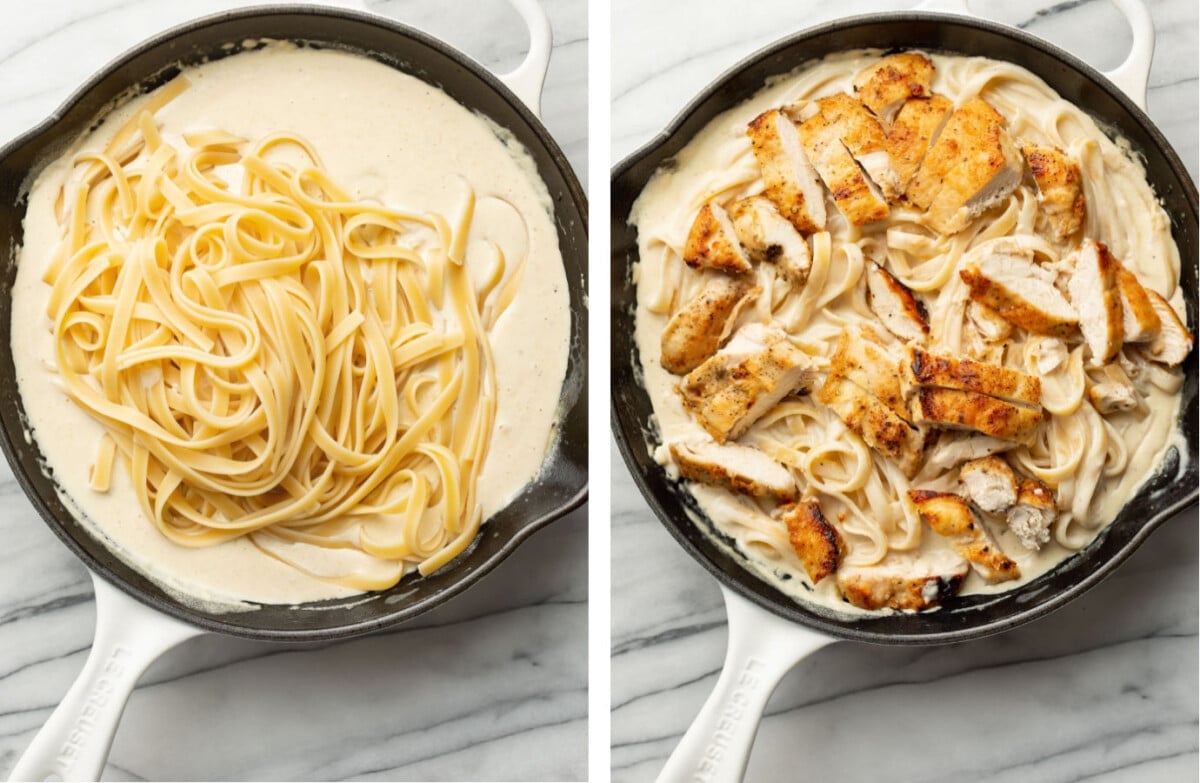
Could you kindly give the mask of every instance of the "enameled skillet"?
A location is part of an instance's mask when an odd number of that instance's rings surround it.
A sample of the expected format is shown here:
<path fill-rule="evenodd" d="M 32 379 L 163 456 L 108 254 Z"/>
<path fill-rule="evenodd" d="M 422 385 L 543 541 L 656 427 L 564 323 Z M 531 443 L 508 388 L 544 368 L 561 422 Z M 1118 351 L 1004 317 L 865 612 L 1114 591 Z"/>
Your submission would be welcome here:
<path fill-rule="evenodd" d="M 1197 321 L 1197 191 L 1181 161 L 1142 110 L 1153 42 L 1153 28 L 1147 10 L 1135 0 L 1117 2 L 1134 27 L 1134 46 L 1124 65 L 1104 75 L 1075 57 L 1023 31 L 982 20 L 923 12 L 868 15 L 828 23 L 781 40 L 734 66 L 692 101 L 661 135 L 615 167 L 611 188 L 612 427 L 626 464 L 649 505 L 676 540 L 721 583 L 729 615 L 729 646 L 724 669 L 713 693 L 664 769 L 659 781 L 734 780 L 743 773 L 762 709 L 780 677 L 805 655 L 837 639 L 887 644 L 935 644 L 971 640 L 1014 628 L 1064 605 L 1111 573 L 1164 521 L 1197 501 L 1197 365 L 1195 352 L 1186 360 L 1182 408 L 1177 426 L 1184 447 L 1170 448 L 1159 471 L 1122 510 L 1117 519 L 1085 549 L 1040 578 L 1005 594 L 963 597 L 938 612 L 866 618 L 837 615 L 798 603 L 743 567 L 740 555 L 713 540 L 715 534 L 689 494 L 653 461 L 650 446 L 657 443 L 650 399 L 639 381 L 639 358 L 634 336 L 635 291 L 630 273 L 637 260 L 636 229 L 627 223 L 632 205 L 655 170 L 682 149 L 712 118 L 755 94 L 769 76 L 787 73 L 803 63 L 836 52 L 862 48 L 917 49 L 983 56 L 1020 63 L 1113 131 L 1125 137 L 1144 159 L 1148 177 L 1165 205 L 1180 252 L 1189 328 L 1195 333 Z"/>
<path fill-rule="evenodd" d="M 235 53 L 245 41 L 268 37 L 360 53 L 435 85 L 462 104 L 510 130 L 530 152 L 551 195 L 570 295 L 571 332 L 568 368 L 559 403 L 558 436 L 539 479 L 487 522 L 471 548 L 453 563 L 429 577 L 406 579 L 392 589 L 371 595 L 293 607 L 267 604 L 246 612 L 218 613 L 188 607 L 122 561 L 86 531 L 59 499 L 52 479 L 41 470 L 37 444 L 26 441 L 10 352 L 0 350 L 0 443 L 22 488 L 52 530 L 89 567 L 97 591 L 97 637 L 82 674 L 12 772 L 13 779 L 98 779 L 127 696 L 151 661 L 182 640 L 207 631 L 280 642 L 314 642 L 344 639 L 388 628 L 435 607 L 474 584 L 534 532 L 582 504 L 587 495 L 586 294 L 587 212 L 585 195 L 565 156 L 538 119 L 540 94 L 551 52 L 550 24 L 536 0 L 511 0 L 529 27 L 531 46 L 525 61 L 512 73 L 497 77 L 466 56 L 430 36 L 380 17 L 346 10 L 305 6 L 268 6 L 204 18 L 166 32 L 131 49 L 88 81 L 47 120 L 0 150 L 0 260 L 0 346 L 10 343 L 11 298 L 28 186 L 36 172 L 79 136 L 113 100 L 130 88 L 150 90 L 173 77 L 182 66 Z"/>

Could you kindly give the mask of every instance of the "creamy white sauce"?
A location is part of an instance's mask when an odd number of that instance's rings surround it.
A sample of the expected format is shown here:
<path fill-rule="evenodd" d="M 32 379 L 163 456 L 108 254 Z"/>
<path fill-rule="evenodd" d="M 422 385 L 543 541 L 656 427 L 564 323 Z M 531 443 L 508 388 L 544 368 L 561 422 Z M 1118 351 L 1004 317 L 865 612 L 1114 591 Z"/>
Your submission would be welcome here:
<path fill-rule="evenodd" d="M 251 140 L 280 130 L 299 134 L 312 143 L 333 179 L 356 199 L 370 198 L 395 206 L 453 216 L 460 208 L 465 178 L 480 199 L 468 247 L 468 265 L 491 262 L 479 240 L 496 241 L 513 260 L 530 251 L 517 295 L 490 333 L 495 356 L 498 403 L 490 450 L 477 487 L 485 519 L 503 507 L 538 474 L 554 434 L 558 400 L 567 366 L 570 315 L 567 285 L 548 192 L 529 155 L 507 131 L 468 110 L 435 87 L 362 56 L 274 43 L 261 51 L 242 53 L 184 71 L 192 85 L 155 116 L 168 143 L 187 132 L 218 128 Z M 52 206 L 76 151 L 102 149 L 117 129 L 149 99 L 143 95 L 114 110 L 101 125 L 38 175 L 31 190 L 13 298 L 12 347 L 19 388 L 33 435 L 64 495 L 97 536 L 126 561 L 180 597 L 205 604 L 242 606 L 241 602 L 296 603 L 349 595 L 355 591 L 319 580 L 266 555 L 244 538 L 205 549 L 186 549 L 163 538 L 143 514 L 123 466 L 117 466 L 110 491 L 103 495 L 89 490 L 89 471 L 102 428 L 55 387 L 51 328 L 45 310 L 49 288 L 40 280 L 60 234 Z M 337 572 L 337 550 L 316 550 L 307 559 Z M 501 198 L 519 209 L 529 235 L 506 207 L 484 197 Z"/>
<path fill-rule="evenodd" d="M 639 262 L 633 274 L 638 290 L 636 337 L 645 384 L 662 440 L 651 453 L 670 475 L 678 475 L 664 443 L 709 435 L 685 412 L 675 388 L 680 379 L 661 367 L 661 337 L 670 315 L 663 310 L 664 291 L 674 291 L 674 309 L 700 289 L 701 277 L 684 268 L 679 256 L 695 213 L 706 200 L 742 197 L 761 191 L 761 179 L 744 129 L 750 120 L 768 109 L 839 92 L 853 93 L 851 78 L 879 58 L 876 52 L 857 52 L 832 56 L 771 80 L 754 97 L 711 120 L 670 163 L 655 174 L 633 206 L 630 222 L 638 228 Z M 958 103 L 980 94 L 1006 115 L 1012 135 L 1056 143 L 1105 171 L 1104 197 L 1095 190 L 1100 184 L 1085 182 L 1089 215 L 1084 234 L 1104 241 L 1144 285 L 1165 294 L 1178 312 L 1183 312 L 1182 292 L 1178 288 L 1179 257 L 1170 234 L 1169 221 L 1123 140 L 1113 143 L 1084 112 L 1062 100 L 1036 76 L 1016 66 L 987 60 L 933 55 L 937 70 L 932 89 Z M 1030 552 L 999 520 L 985 520 L 1003 552 L 1019 564 L 1021 579 L 990 585 L 972 569 L 960 592 L 964 594 L 1004 592 L 1036 578 L 1087 544 L 1112 521 L 1129 498 L 1161 466 L 1168 446 L 1175 445 L 1186 460 L 1184 444 L 1175 434 L 1179 410 L 1178 371 L 1152 370 L 1166 389 L 1148 383 L 1144 411 L 1107 416 L 1128 452 L 1128 465 L 1121 474 L 1100 479 L 1085 522 L 1075 521 L 1039 550 Z M 768 517 L 769 503 L 758 504 L 724 490 L 688 481 L 687 488 L 719 534 L 732 541 L 748 568 L 783 592 L 818 609 L 857 614 L 865 613 L 844 601 L 832 576 L 813 586 L 789 546 L 783 523 Z M 815 315 L 799 341 L 830 346 L 842 323 L 871 323 L 882 333 L 880 322 L 855 310 L 842 297 Z M 834 241 L 855 241 L 880 227 L 849 228 L 826 193 Z M 949 548 L 949 544 L 927 528 L 899 549 L 921 553 Z M 956 492 L 955 471 L 922 486 Z M 753 305 L 740 316 L 739 325 L 762 318 Z"/>

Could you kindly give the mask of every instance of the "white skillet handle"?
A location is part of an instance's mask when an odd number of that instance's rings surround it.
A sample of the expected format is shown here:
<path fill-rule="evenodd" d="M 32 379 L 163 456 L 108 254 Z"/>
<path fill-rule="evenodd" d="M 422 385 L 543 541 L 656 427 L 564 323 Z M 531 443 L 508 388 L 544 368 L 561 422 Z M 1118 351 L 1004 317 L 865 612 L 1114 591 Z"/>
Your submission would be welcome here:
<path fill-rule="evenodd" d="M 523 62 L 511 72 L 496 76 L 523 101 L 536 117 L 541 118 L 541 95 L 548 70 L 552 46 L 552 31 L 549 19 L 537 0 L 508 0 L 522 17 L 528 27 L 530 39 L 530 47 Z"/>
<path fill-rule="evenodd" d="M 658 776 L 658 783 L 726 783 L 742 780 L 762 714 L 769 698 L 782 676 L 800 660 L 834 640 L 793 624 L 767 612 L 722 586 L 728 615 L 728 648 L 723 670 L 711 695 Z"/>
<path fill-rule="evenodd" d="M 141 675 L 153 660 L 181 642 L 204 632 L 142 605 L 93 574 L 97 615 L 95 639 L 82 672 L 11 772 L 11 780 L 28 781 L 62 780 L 67 781 L 99 780 L 121 716 L 129 696 Z"/>
<path fill-rule="evenodd" d="M 1104 75 L 1125 93 L 1139 108 L 1146 109 L 1146 95 L 1155 41 L 1155 32 L 1152 19 L 1144 0 L 1111 0 L 1125 17 L 1132 30 L 1132 43 L 1130 51 L 1124 62 Z M 967 0 L 925 0 L 913 10 L 940 12 L 971 16 L 978 16 L 970 10 Z"/>

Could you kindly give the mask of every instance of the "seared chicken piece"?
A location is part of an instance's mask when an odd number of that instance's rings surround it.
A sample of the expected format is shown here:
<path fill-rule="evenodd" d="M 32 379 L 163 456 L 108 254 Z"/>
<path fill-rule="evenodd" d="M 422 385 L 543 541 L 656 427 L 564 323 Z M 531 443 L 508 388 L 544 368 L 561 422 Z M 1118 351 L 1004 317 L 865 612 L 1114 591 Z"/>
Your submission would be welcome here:
<path fill-rule="evenodd" d="M 1037 270 L 1032 261 L 1032 253 L 1000 250 L 989 255 L 977 264 L 970 264 L 960 271 L 960 277 L 968 285 L 970 298 L 991 308 L 1008 321 L 1031 332 L 1059 337 L 1068 337 L 1078 325 L 1078 315 L 1067 300 L 1055 286 L 1037 274 Z"/>
<path fill-rule="evenodd" d="M 957 433 L 941 432 L 925 463 L 925 468 L 938 472 L 947 470 L 966 461 L 977 459 L 1015 448 L 1016 444 L 1008 441 L 975 433 L 961 432 Z"/>
<path fill-rule="evenodd" d="M 1036 408 L 1040 406 L 1041 386 L 1038 378 L 1013 369 L 969 359 L 931 353 L 917 346 L 909 345 L 906 350 L 906 359 L 902 378 L 909 386 L 908 393 L 912 395 L 914 386 L 939 387 L 979 393 L 1023 406 Z"/>
<path fill-rule="evenodd" d="M 1016 477 L 1012 469 L 1004 459 L 993 455 L 970 461 L 960 467 L 959 481 L 964 495 L 979 508 L 986 512 L 997 513 L 1005 511 L 1016 502 L 1018 487 Z"/>
<path fill-rule="evenodd" d="M 939 606 L 958 592 L 969 570 L 967 562 L 948 550 L 934 550 L 917 556 L 906 553 L 890 553 L 877 564 L 869 566 L 856 566 L 842 565 L 837 572 L 837 584 L 843 596 L 853 605 L 868 610 L 889 609 L 918 611 Z"/>
<path fill-rule="evenodd" d="M 856 95 L 875 115 L 888 122 L 907 99 L 926 98 L 932 94 L 930 87 L 935 68 L 932 62 L 925 55 L 915 52 L 904 52 L 885 57 L 861 72 L 854 78 L 853 84 Z"/>
<path fill-rule="evenodd" d="M 988 342 L 995 343 L 1005 341 L 1011 334 L 1013 325 L 993 309 L 977 301 L 972 300 L 967 304 L 966 315 L 968 320 L 982 338 Z"/>
<path fill-rule="evenodd" d="M 1037 370 L 1041 375 L 1048 375 L 1068 361 L 1069 353 L 1067 346 L 1062 340 L 1052 337 L 1041 337 L 1036 339 L 1034 359 Z"/>
<path fill-rule="evenodd" d="M 868 179 L 842 140 L 842 126 L 838 123 L 832 122 L 823 114 L 818 112 L 800 124 L 798 130 L 803 149 L 832 196 L 839 210 L 852 225 L 861 226 L 886 218 L 889 214 L 889 207 L 874 183 Z"/>
<path fill-rule="evenodd" d="M 764 195 L 776 204 L 779 212 L 793 224 L 798 231 L 807 234 L 824 229 L 826 218 L 824 191 L 801 145 L 797 129 L 792 121 L 778 109 L 772 109 L 758 116 L 749 124 L 747 132 L 764 180 Z"/>
<path fill-rule="evenodd" d="M 1045 418 L 1042 409 L 1017 405 L 980 393 L 955 389 L 922 386 L 917 388 L 912 399 L 912 414 L 914 422 L 943 428 L 973 430 L 995 437 L 1027 445 L 1032 444 L 1038 428 Z"/>
<path fill-rule="evenodd" d="M 743 273 L 751 271 L 752 267 L 739 242 L 728 214 L 720 205 L 710 202 L 703 206 L 692 224 L 685 246 L 683 260 L 692 268 L 711 268 L 733 273 Z"/>
<path fill-rule="evenodd" d="M 908 413 L 902 391 L 898 362 L 889 356 L 881 345 L 873 339 L 873 333 L 865 328 L 854 332 L 844 331 L 830 360 L 829 377 L 845 378 L 887 406 L 895 415 L 906 419 Z"/>
<path fill-rule="evenodd" d="M 806 281 L 811 264 L 811 252 L 807 243 L 792 224 L 780 214 L 773 202 L 762 196 L 753 196 L 733 203 L 729 210 L 738 239 L 755 262 L 774 264 L 794 286 L 800 286 Z"/>
<path fill-rule="evenodd" d="M 921 517 L 936 533 L 949 540 L 957 553 L 964 558 L 989 582 L 993 584 L 1018 578 L 1020 574 L 1017 564 L 999 549 L 990 535 L 963 498 L 955 494 L 920 490 L 909 490 L 908 495 Z"/>
<path fill-rule="evenodd" d="M 1171 366 L 1177 366 L 1188 356 L 1194 344 L 1194 338 L 1168 301 L 1155 291 L 1146 288 L 1150 301 L 1161 321 L 1161 329 L 1149 344 L 1149 356 L 1156 361 Z"/>
<path fill-rule="evenodd" d="M 924 435 L 876 397 L 846 378 L 832 372 L 816 396 L 818 401 L 828 406 L 846 425 L 849 429 L 859 435 L 870 448 L 895 461 L 907 476 L 913 477 L 920 469 L 924 448 Z"/>
<path fill-rule="evenodd" d="M 953 234 L 963 229 L 971 220 L 1005 199 L 1019 185 L 1023 172 L 1023 162 L 1007 131 L 1004 117 L 992 106 L 980 98 L 973 98 L 955 110 L 924 159 L 906 193 L 909 201 L 926 212 L 926 219 L 930 226 L 945 234 Z"/>
<path fill-rule="evenodd" d="M 661 363 L 670 373 L 683 374 L 689 372 L 715 353 L 727 335 L 742 308 L 761 293 L 761 288 L 724 276 L 719 276 L 708 281 L 702 291 L 673 314 L 663 333 L 661 343 Z"/>
<path fill-rule="evenodd" d="M 1041 207 L 1039 222 L 1056 239 L 1061 241 L 1076 233 L 1082 226 L 1086 218 L 1086 202 L 1082 187 L 1082 177 L 1078 164 L 1062 150 L 1056 147 L 1040 145 L 1021 138 L 1018 145 L 1026 160 L 1038 191 L 1038 200 Z"/>
<path fill-rule="evenodd" d="M 737 444 L 718 444 L 710 441 L 690 440 L 670 444 L 670 451 L 675 462 L 684 478 L 756 497 L 771 497 L 783 502 L 793 502 L 798 497 L 798 489 L 793 475 L 783 466 L 758 449 Z"/>
<path fill-rule="evenodd" d="M 1084 238 L 1075 262 L 1075 270 L 1068 283 L 1068 292 L 1073 306 L 1079 316 L 1079 326 L 1090 352 L 1093 365 L 1103 365 L 1113 360 L 1123 344 L 1123 319 L 1120 294 L 1117 284 L 1118 263 L 1104 244 L 1089 238 Z"/>
<path fill-rule="evenodd" d="M 1161 320 L 1145 290 L 1132 272 L 1122 266 L 1117 271 L 1117 285 L 1120 296 L 1122 312 L 1122 325 L 1125 343 L 1137 343 L 1151 341 L 1158 333 L 1161 328 Z"/>
<path fill-rule="evenodd" d="M 1057 515 L 1058 511 L 1052 492 L 1048 486 L 1035 479 L 1029 478 L 1023 480 L 1019 487 L 1017 501 L 1007 512 L 1007 525 L 1027 549 L 1036 550 L 1049 540 L 1049 529 Z"/>
<path fill-rule="evenodd" d="M 923 342 L 929 334 L 928 317 L 924 305 L 914 296 L 913 292 L 876 262 L 868 260 L 866 270 L 867 302 L 872 310 L 890 332 L 902 340 Z"/>
<path fill-rule="evenodd" d="M 1091 379 L 1087 390 L 1088 397 L 1094 407 L 1099 413 L 1107 415 L 1116 412 L 1124 412 L 1136 409 L 1139 403 L 1138 395 L 1131 381 L 1120 365 L 1113 363 L 1101 368 L 1102 379 L 1098 381 Z"/>
<path fill-rule="evenodd" d="M 790 393 L 811 387 L 816 381 L 810 358 L 790 342 L 782 330 L 756 323 L 739 329 L 726 346 L 686 376 L 679 388 L 684 407 L 719 443 L 738 438 L 759 418 Z"/>
<path fill-rule="evenodd" d="M 937 138 L 953 109 L 953 103 L 943 96 L 935 95 L 928 98 L 916 98 L 906 101 L 897 114 L 889 130 L 886 145 L 893 171 L 896 176 L 897 189 L 902 193 L 906 191 L 930 148 Z"/>
<path fill-rule="evenodd" d="M 814 585 L 837 570 L 844 550 L 844 543 L 840 534 L 825 518 L 817 500 L 811 499 L 781 507 L 781 516 L 789 532 L 789 539 L 809 578 Z"/>
<path fill-rule="evenodd" d="M 901 193 L 897 187 L 895 174 L 890 164 L 885 131 L 876 118 L 861 102 L 844 93 L 838 93 L 815 101 L 817 111 L 836 132 L 849 153 L 855 159 L 888 201 L 896 201 Z"/>

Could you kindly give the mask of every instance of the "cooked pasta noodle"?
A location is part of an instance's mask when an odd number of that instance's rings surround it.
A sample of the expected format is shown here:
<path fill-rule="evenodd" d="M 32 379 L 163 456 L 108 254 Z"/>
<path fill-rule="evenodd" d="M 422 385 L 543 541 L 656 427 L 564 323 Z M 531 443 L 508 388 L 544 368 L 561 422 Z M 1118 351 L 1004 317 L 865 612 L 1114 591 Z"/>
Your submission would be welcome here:
<path fill-rule="evenodd" d="M 1023 550 L 1005 530 L 1000 544 L 1021 565 L 1022 581 L 1038 575 L 1091 540 L 1159 463 L 1178 410 L 1179 369 L 1139 366 L 1136 384 L 1149 403 L 1133 411 L 1100 415 L 1087 397 L 1083 345 L 1074 346 L 1056 363 L 1042 360 L 1043 338 L 1021 332 L 1001 346 L 973 344 L 967 325 L 968 290 L 957 272 L 1001 243 L 1017 244 L 1051 266 L 1073 250 L 1079 238 L 1058 244 L 1036 233 L 1039 206 L 1034 186 L 1025 182 L 1004 201 L 951 236 L 931 231 L 915 208 L 895 204 L 888 219 L 858 229 L 829 204 L 826 230 L 811 234 L 812 263 L 806 284 L 791 295 L 762 297 L 740 319 L 779 324 L 823 372 L 841 334 L 861 323 L 878 323 L 867 306 L 861 281 L 865 258 L 876 259 L 911 289 L 922 294 L 929 310 L 930 351 L 980 358 L 1039 376 L 1048 420 L 1031 446 L 1005 446 L 1016 468 L 1054 487 L 1061 511 L 1051 543 L 1036 553 Z M 639 244 L 637 333 L 642 365 L 664 442 L 707 435 L 685 414 L 673 389 L 674 379 L 659 367 L 659 337 L 669 316 L 698 293 L 712 274 L 688 271 L 679 252 L 698 207 L 713 197 L 723 204 L 764 191 L 745 133 L 746 124 L 762 111 L 851 90 L 851 78 L 879 55 L 860 52 L 827 58 L 769 83 L 757 96 L 712 121 L 675 159 L 675 165 L 653 177 L 633 209 Z M 1016 65 L 984 59 L 935 55 L 934 90 L 957 104 L 980 95 L 1007 117 L 1012 135 L 1061 146 L 1081 161 L 1089 215 L 1082 234 L 1105 242 L 1141 280 L 1180 308 L 1179 257 L 1166 216 L 1148 185 L 1142 167 L 1078 108 L 1064 101 L 1035 76 Z M 825 515 L 846 539 L 846 563 L 870 566 L 894 551 L 918 551 L 943 545 L 926 534 L 905 496 L 910 486 L 954 492 L 958 469 L 928 454 L 925 469 L 913 480 L 847 429 L 831 410 L 808 396 L 788 399 L 753 425 L 741 441 L 759 448 L 791 470 L 803 494 L 818 498 Z M 755 551 L 771 550 L 768 558 L 750 557 L 759 570 L 795 595 L 846 609 L 830 578 L 813 587 L 799 564 L 784 523 L 766 514 L 757 503 L 710 486 L 688 485 L 719 530 L 742 546 L 752 537 Z M 771 263 L 756 266 L 756 284 L 770 292 L 775 281 Z M 993 588 L 972 575 L 963 592 L 1007 589 L 1020 582 Z M 936 449 L 953 448 L 963 435 L 944 435 Z M 1132 367 L 1135 361 L 1124 353 L 1119 360 Z"/>
<path fill-rule="evenodd" d="M 189 133 L 178 146 L 164 141 L 153 115 L 187 85 L 181 78 L 118 131 L 104 151 L 80 154 L 56 204 L 63 236 L 43 280 L 52 287 L 46 310 L 53 324 L 56 369 L 67 395 L 105 427 L 90 480 L 95 491 L 107 491 L 116 459 L 122 460 L 146 516 L 165 537 L 185 547 L 208 547 L 246 535 L 266 553 L 304 568 L 289 557 L 288 543 L 355 549 L 389 564 L 385 569 L 315 575 L 357 590 L 389 588 L 411 569 L 432 573 L 462 552 L 477 534 L 483 513 L 474 488 L 489 448 L 496 410 L 495 365 L 487 333 L 514 298 L 525 259 L 507 259 L 499 246 L 478 290 L 463 261 L 477 197 L 464 181 L 459 211 L 447 216 L 352 198 L 326 171 L 316 150 L 300 135 L 279 132 L 251 142 L 220 130 Z"/>

